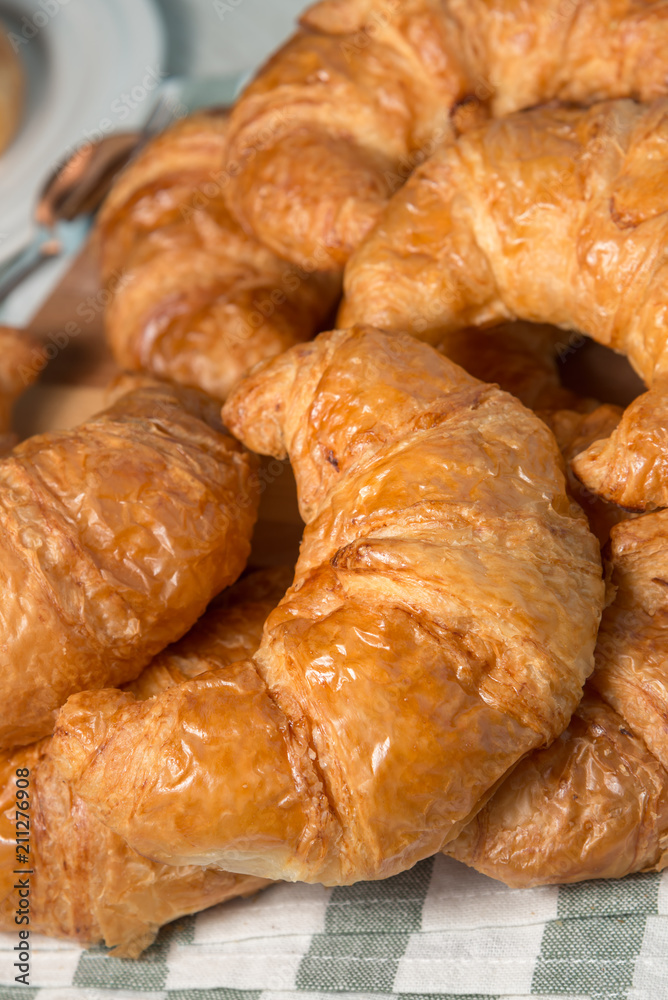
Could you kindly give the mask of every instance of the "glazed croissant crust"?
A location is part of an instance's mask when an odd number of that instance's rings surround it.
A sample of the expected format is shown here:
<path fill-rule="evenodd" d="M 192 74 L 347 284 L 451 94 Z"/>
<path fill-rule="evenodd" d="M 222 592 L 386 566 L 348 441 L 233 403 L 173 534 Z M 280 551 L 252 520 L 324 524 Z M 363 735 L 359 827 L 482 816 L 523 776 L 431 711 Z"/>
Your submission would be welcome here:
<path fill-rule="evenodd" d="M 102 940 L 121 957 L 136 957 L 151 943 L 161 925 L 180 916 L 259 889 L 267 883 L 263 880 L 195 866 L 177 867 L 162 865 L 136 854 L 121 838 L 95 819 L 82 801 L 56 771 L 50 758 L 48 739 L 0 758 L 0 930 L 15 929 L 14 917 L 19 898 L 13 890 L 15 868 L 33 871 L 30 877 L 30 921 L 32 930 L 90 945 Z M 251 574 L 216 601 L 193 629 L 179 642 L 161 652 L 129 687 L 142 701 L 206 670 L 222 667 L 241 656 L 252 655 L 260 641 L 265 618 L 277 604 L 290 581 L 291 572 L 282 569 Z M 15 863 L 16 772 L 29 768 L 31 836 L 25 864 Z"/>
<path fill-rule="evenodd" d="M 668 161 L 668 100 L 646 107 L 625 101 L 601 104 L 585 111 L 569 108 L 543 108 L 480 126 L 431 158 L 393 199 L 377 227 L 347 265 L 341 323 L 370 322 L 389 330 L 408 331 L 428 341 L 466 325 L 486 325 L 509 318 L 551 323 L 584 333 L 624 354 L 652 390 L 630 406 L 613 438 L 593 446 L 576 459 L 575 471 L 590 489 L 610 501 L 639 510 L 668 505 L 665 422 L 668 369 L 668 311 L 666 302 L 668 217 L 665 213 L 665 174 Z"/>
<path fill-rule="evenodd" d="M 586 2 L 495 0 L 322 0 L 302 14 L 299 32 L 269 60 L 235 105 L 231 119 L 228 166 L 231 177 L 227 192 L 229 208 L 246 228 L 282 256 L 299 263 L 310 257 L 324 270 L 342 265 L 379 217 L 385 201 L 435 147 L 452 136 L 451 117 L 460 128 L 480 115 L 478 105 L 498 116 L 556 99 L 589 104 L 596 100 L 625 97 L 648 101 L 665 94 L 668 56 L 668 6 L 664 0 L 590 0 Z"/>
<path fill-rule="evenodd" d="M 328 317 L 341 290 L 337 276 L 313 275 L 286 263 L 245 233 L 225 208 L 224 191 L 229 179 L 224 169 L 227 122 L 222 114 L 203 113 L 184 119 L 154 140 L 118 179 L 99 217 L 104 277 L 114 295 L 105 313 L 107 338 L 118 363 L 127 370 L 142 370 L 201 389 L 222 400 L 238 378 L 260 361 L 314 335 Z"/>
<path fill-rule="evenodd" d="M 251 479 L 255 461 L 223 431 L 211 402 L 197 392 L 166 387 L 129 393 L 103 413 L 75 429 L 30 438 L 0 462 L 0 569 L 1 691 L 4 708 L 0 728 L 1 748 L 30 743 L 51 733 L 56 710 L 73 691 L 120 684 L 137 676 L 154 654 L 188 630 L 215 594 L 238 578 L 247 560 L 257 505 L 257 491 Z"/>
<path fill-rule="evenodd" d="M 481 383 L 416 339 L 361 328 L 328 334 L 267 364 L 238 386 L 224 409 L 226 423 L 254 450 L 292 459 L 306 529 L 293 585 L 267 623 L 255 657 L 201 676 L 142 704 L 117 691 L 91 692 L 73 696 L 61 712 L 53 744 L 54 761 L 92 811 L 141 853 L 171 864 L 197 863 L 270 877 L 336 884 L 389 876 L 432 854 L 453 838 L 497 783 L 527 752 L 554 739 L 566 726 L 588 675 L 604 596 L 599 550 L 581 511 L 566 496 L 559 452 L 546 426 L 511 396 Z"/>
<path fill-rule="evenodd" d="M 603 616 L 596 649 L 596 669 L 588 685 L 587 695 L 564 734 L 551 747 L 528 755 L 456 841 L 449 845 L 446 852 L 485 873 L 515 886 L 578 881 L 591 878 L 618 877 L 641 870 L 662 870 L 668 862 L 668 692 L 665 681 L 668 650 L 668 602 L 666 598 L 668 567 L 668 511 L 645 515 L 612 528 L 609 554 L 616 597 Z"/>

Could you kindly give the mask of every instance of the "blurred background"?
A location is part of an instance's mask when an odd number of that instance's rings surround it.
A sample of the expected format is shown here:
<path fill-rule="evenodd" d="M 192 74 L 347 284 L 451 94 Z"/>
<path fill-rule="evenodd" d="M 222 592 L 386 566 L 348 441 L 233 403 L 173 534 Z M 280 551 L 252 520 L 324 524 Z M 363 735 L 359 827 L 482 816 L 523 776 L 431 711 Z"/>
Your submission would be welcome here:
<path fill-rule="evenodd" d="M 304 0 L 0 0 L 0 283 L 18 256 L 50 233 L 40 229 L 37 206 L 50 172 L 81 146 L 120 131 L 141 130 L 172 77 L 206 81 L 193 101 L 193 93 L 184 96 L 183 112 L 205 104 L 228 103 L 248 76 L 291 32 Z M 86 235 L 87 220 L 78 225 L 58 228 L 57 237 L 66 251 L 40 269 L 36 282 L 25 284 L 12 296 L 0 295 L 0 321 L 21 324 L 29 319 L 47 287 L 52 286 Z"/>
<path fill-rule="evenodd" d="M 290 34 L 296 17 L 306 4 L 303 0 L 197 0 L 155 0 L 167 28 L 167 67 L 170 72 L 181 74 L 196 72 L 201 75 L 244 71 L 255 66 L 273 50 L 278 42 Z M 112 5 L 115 0 L 106 0 Z M 83 0 L 69 0 L 73 3 Z"/>

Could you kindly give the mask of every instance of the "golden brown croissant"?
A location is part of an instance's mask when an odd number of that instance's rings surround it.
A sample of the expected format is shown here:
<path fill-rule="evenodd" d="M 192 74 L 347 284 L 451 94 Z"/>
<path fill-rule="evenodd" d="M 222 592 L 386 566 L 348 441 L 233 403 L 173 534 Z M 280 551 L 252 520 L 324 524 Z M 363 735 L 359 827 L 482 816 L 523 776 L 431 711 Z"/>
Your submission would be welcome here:
<path fill-rule="evenodd" d="M 449 116 L 472 100 L 487 103 L 496 116 L 556 99 L 588 103 L 606 98 L 631 97 L 649 101 L 667 92 L 668 6 L 664 0 L 541 0 L 540 4 L 510 0 L 322 0 L 302 14 L 299 32 L 266 64 L 232 111 L 228 155 L 228 205 L 244 227 L 281 255 L 300 264 L 310 258 L 322 270 L 342 265 L 377 219 L 387 198 L 436 145 L 451 134 Z"/>
<path fill-rule="evenodd" d="M 589 448 L 574 458 L 571 464 L 574 472 L 590 491 L 633 512 L 668 507 L 668 372 L 664 370 L 667 361 L 659 360 L 655 378 L 646 380 L 652 384 L 650 390 L 637 398 L 625 411 L 617 428 L 609 438 L 598 440 Z M 649 329 L 648 334 L 658 346 L 660 331 Z M 658 310 L 663 308 L 659 302 L 653 305 Z"/>
<path fill-rule="evenodd" d="M 573 473 L 569 463 L 594 442 L 609 437 L 619 424 L 623 413 L 621 408 L 610 404 L 598 405 L 594 400 L 581 398 L 561 385 L 556 359 L 557 349 L 563 349 L 565 334 L 555 328 L 519 322 L 515 323 L 506 322 L 492 328 L 467 328 L 451 331 L 441 337 L 436 337 L 438 350 L 482 381 L 497 383 L 502 389 L 515 395 L 545 421 L 553 432 L 566 463 L 567 483 L 570 493 L 586 512 L 592 529 L 602 546 L 607 542 L 612 525 L 631 516 L 623 508 L 604 501 L 588 491 Z"/>
<path fill-rule="evenodd" d="M 609 541 L 611 529 L 614 525 L 635 515 L 616 505 L 603 500 L 588 490 L 575 476 L 571 467 L 574 460 L 595 442 L 612 434 L 621 420 L 623 412 L 621 408 L 610 404 L 604 404 L 589 412 L 580 412 L 569 410 L 538 411 L 538 415 L 546 422 L 554 434 L 566 462 L 567 482 L 570 493 L 587 514 L 591 529 L 597 537 L 602 547 Z"/>
<path fill-rule="evenodd" d="M 0 611 L 3 715 L 0 724 L 0 748 L 26 744 L 51 733 L 57 709 L 73 691 L 122 683 L 136 677 L 152 656 L 188 630 L 214 595 L 237 578 L 246 564 L 257 504 L 257 490 L 251 481 L 256 462 L 221 429 L 213 402 L 193 390 L 164 387 L 129 393 L 106 411 L 76 429 L 28 439 L 0 462 L 0 584 L 3 596 Z"/>
<path fill-rule="evenodd" d="M 668 100 L 647 108 L 622 100 L 598 105 L 587 111 L 558 108 L 539 109 L 478 127 L 429 160 L 394 198 L 378 226 L 348 264 L 345 279 L 346 298 L 341 315 L 342 323 L 368 321 L 389 330 L 408 331 L 427 340 L 442 336 L 443 331 L 515 317 L 579 330 L 625 354 L 652 390 L 631 406 L 612 438 L 585 451 L 575 462 L 576 472 L 591 490 L 620 505 L 641 509 L 668 505 L 668 473 L 664 415 L 668 405 L 668 332 L 665 185 L 668 162 Z"/>
<path fill-rule="evenodd" d="M 25 81 L 23 68 L 17 54 L 16 49 L 8 35 L 0 27 L 0 152 L 6 148 L 14 137 L 23 111 Z"/>
<path fill-rule="evenodd" d="M 665 667 L 668 654 L 668 511 L 661 511 L 613 526 L 610 553 L 616 597 L 603 616 L 596 651 L 596 670 L 588 685 L 588 694 L 564 734 L 548 749 L 535 752 L 522 761 L 460 837 L 446 848 L 447 853 L 508 884 L 522 886 L 620 876 L 640 870 L 659 870 L 668 864 L 668 696 Z"/>
<path fill-rule="evenodd" d="M 222 399 L 236 380 L 258 362 L 314 335 L 329 316 L 341 288 L 336 276 L 312 275 L 287 264 L 242 231 L 225 208 L 223 167 L 227 124 L 224 116 L 211 113 L 185 119 L 153 141 L 119 178 L 101 213 L 99 222 L 105 279 L 114 293 L 105 315 L 108 340 L 119 364 L 127 369 L 148 371 L 206 391 Z"/>
<path fill-rule="evenodd" d="M 378 216 L 391 192 L 410 174 L 412 153 L 450 133 L 449 113 L 453 103 L 467 94 L 468 79 L 458 57 L 449 60 L 458 43 L 452 19 L 444 16 L 441 0 L 393 0 L 389 3 L 352 2 L 315 4 L 302 15 L 300 32 L 270 60 L 240 98 L 231 114 L 227 166 L 230 177 L 226 190 L 229 208 L 244 226 L 278 254 L 301 265 L 309 260 L 322 271 L 341 267 Z M 372 32 L 364 33 L 368 16 L 375 16 Z"/>
<path fill-rule="evenodd" d="M 618 878 L 637 871 L 663 868 L 668 860 L 668 772 L 649 751 L 644 741 L 630 730 L 627 721 L 590 690 L 579 706 L 567 730 L 547 749 L 533 753 L 522 762 L 459 837 L 447 847 L 445 853 L 510 886 L 519 887 L 576 882 L 596 878 Z"/>
<path fill-rule="evenodd" d="M 622 408 L 611 404 L 597 405 L 596 400 L 581 398 L 561 385 L 555 352 L 564 348 L 565 334 L 555 328 L 519 322 L 513 323 L 506 322 L 492 328 L 467 328 L 451 331 L 438 339 L 437 349 L 480 380 L 497 383 L 502 389 L 515 395 L 545 421 L 554 434 L 566 464 L 567 484 L 570 494 L 586 512 L 591 529 L 603 547 L 607 542 L 613 525 L 634 515 L 615 504 L 608 503 L 589 491 L 574 474 L 571 467 L 573 460 L 595 442 L 608 437 L 615 431 L 623 415 Z M 560 407 L 578 407 L 564 410 Z"/>
<path fill-rule="evenodd" d="M 151 943 L 161 925 L 177 917 L 237 896 L 252 893 L 267 883 L 263 880 L 195 866 L 177 867 L 162 865 L 137 855 L 119 836 L 93 818 L 83 802 L 53 768 L 48 739 L 0 759 L 0 930 L 16 930 L 15 917 L 19 902 L 16 871 L 29 871 L 31 930 L 92 944 L 102 940 L 121 957 L 135 957 Z M 222 667 L 241 656 L 252 655 L 260 642 L 264 620 L 281 598 L 293 575 L 284 569 L 251 574 L 216 601 L 188 635 L 158 655 L 129 687 L 141 701 L 207 670 Z M 25 839 L 20 841 L 26 864 L 16 863 L 16 810 L 16 776 L 24 777 L 27 767 L 30 781 L 20 783 L 28 788 L 30 828 L 29 851 L 24 850 Z"/>
<path fill-rule="evenodd" d="M 507 393 L 481 383 L 419 341 L 363 328 L 326 334 L 265 364 L 236 389 L 223 410 L 228 424 L 252 449 L 292 459 L 306 528 L 293 586 L 267 622 L 257 656 L 189 681 L 146 703 L 116 691 L 82 693 L 71 698 L 61 712 L 53 746 L 56 764 L 97 816 L 143 854 L 172 864 L 199 863 L 269 877 L 338 883 L 389 876 L 432 854 L 453 837 L 504 775 L 528 751 L 554 739 L 566 726 L 590 669 L 604 591 L 599 550 L 581 511 L 566 496 L 557 445 L 545 425 Z"/>

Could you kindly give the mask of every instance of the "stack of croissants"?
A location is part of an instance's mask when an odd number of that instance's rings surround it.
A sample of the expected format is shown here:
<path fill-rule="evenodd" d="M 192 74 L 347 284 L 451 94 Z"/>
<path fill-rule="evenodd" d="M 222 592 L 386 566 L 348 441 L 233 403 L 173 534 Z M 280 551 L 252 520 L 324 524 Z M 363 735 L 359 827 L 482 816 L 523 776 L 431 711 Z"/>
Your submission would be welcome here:
<path fill-rule="evenodd" d="M 297 34 L 259 71 L 232 109 L 187 117 L 149 144 L 120 176 L 98 219 L 104 280 L 115 290 L 105 318 L 109 345 L 121 367 L 136 374 L 131 390 L 85 424 L 18 443 L 0 462 L 0 661 L 2 665 L 1 928 L 15 929 L 15 869 L 30 862 L 32 929 L 86 943 L 103 941 L 122 957 L 137 957 L 166 922 L 283 879 L 335 885 L 390 877 L 441 851 L 515 888 L 622 876 L 668 865 L 668 1 L 656 0 L 323 0 L 303 13 Z M 259 497 L 258 454 L 291 462 L 305 529 L 296 568 L 246 571 Z M 625 409 L 574 393 L 560 384 L 557 354 L 578 333 L 625 355 L 647 388 Z M 17 861 L 16 774 L 30 774 L 31 852 Z M 1 383 L 6 432 L 24 345 L 7 330 Z"/>

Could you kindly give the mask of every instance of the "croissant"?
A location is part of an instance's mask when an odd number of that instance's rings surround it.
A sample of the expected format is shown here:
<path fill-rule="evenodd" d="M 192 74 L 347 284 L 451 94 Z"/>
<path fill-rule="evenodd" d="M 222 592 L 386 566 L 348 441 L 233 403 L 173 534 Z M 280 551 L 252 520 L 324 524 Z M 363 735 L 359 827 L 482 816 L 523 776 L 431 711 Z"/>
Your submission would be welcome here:
<path fill-rule="evenodd" d="M 552 431 L 566 462 L 567 484 L 570 494 L 586 512 L 590 526 L 602 546 L 608 541 L 612 525 L 631 516 L 624 509 L 602 500 L 587 490 L 574 474 L 571 467 L 572 461 L 596 441 L 610 436 L 620 423 L 623 413 L 620 407 L 609 404 L 599 405 L 594 399 L 584 399 L 562 386 L 555 354 L 564 348 L 564 334 L 555 328 L 519 322 L 511 323 L 506 322 L 492 328 L 464 328 L 436 337 L 438 350 L 482 381 L 497 383 L 504 390 L 516 396 L 546 422 Z"/>
<path fill-rule="evenodd" d="M 397 332 L 407 330 L 424 339 L 437 338 L 449 330 L 514 317 L 576 329 L 623 353 L 652 390 L 631 405 L 611 439 L 595 444 L 575 460 L 574 470 L 591 491 L 618 505 L 640 510 L 668 505 L 664 420 L 668 358 L 668 328 L 666 296 L 668 217 L 665 213 L 664 176 L 668 161 L 668 101 L 662 100 L 648 108 L 626 101 L 603 103 L 587 111 L 545 107 L 477 128 L 429 160 L 394 198 L 378 226 L 349 262 L 344 282 L 346 297 L 340 317 L 343 324 L 364 320 Z"/>
<path fill-rule="evenodd" d="M 510 395 L 481 383 L 416 339 L 362 328 L 325 334 L 266 364 L 240 384 L 224 407 L 225 422 L 252 449 L 278 457 L 289 455 L 296 475 L 301 513 L 307 523 L 293 585 L 268 621 L 256 656 L 191 680 L 146 703 L 116 691 L 78 693 L 61 711 L 53 743 L 54 763 L 93 812 L 141 853 L 165 863 L 212 865 L 263 877 L 337 884 L 391 876 L 436 851 L 453 838 L 503 776 L 529 751 L 554 739 L 566 726 L 590 671 L 604 592 L 599 550 L 581 511 L 566 497 L 560 455 L 547 427 Z"/>
<path fill-rule="evenodd" d="M 3 715 L 0 721 L 0 749 L 30 743 L 52 732 L 56 710 L 74 691 L 123 683 L 137 676 L 153 655 L 186 632 L 216 593 L 239 577 L 248 556 L 257 503 L 254 460 L 222 430 L 211 402 L 195 391 L 165 387 L 133 392 L 78 428 L 28 439 L 0 462 L 0 578 L 3 597 L 0 612 Z"/>
<path fill-rule="evenodd" d="M 446 852 L 481 871 L 516 887 L 621 876 L 638 871 L 663 869 L 668 863 L 668 695 L 665 680 L 665 664 L 668 651 L 668 545 L 668 510 L 647 515 L 612 527 L 610 554 L 616 598 L 604 613 L 596 649 L 596 670 L 587 687 L 587 694 L 568 728 L 551 747 L 528 755 Z"/>
<path fill-rule="evenodd" d="M 608 98 L 631 97 L 648 101 L 665 94 L 668 57 L 668 6 L 664 0 L 543 0 L 539 3 L 519 3 L 515 0 L 322 0 L 302 14 L 299 32 L 273 56 L 240 98 L 231 115 L 227 164 L 229 179 L 226 190 L 229 207 L 244 227 L 281 256 L 300 264 L 308 260 L 323 270 L 341 267 L 373 226 L 392 192 L 405 181 L 415 166 L 452 134 L 451 117 L 461 129 L 477 117 L 479 104 L 498 116 L 555 99 L 587 103 Z"/>
<path fill-rule="evenodd" d="M 566 461 L 567 482 L 570 493 L 586 513 L 592 531 L 597 537 L 602 548 L 608 543 L 612 526 L 635 515 L 616 505 L 603 500 L 584 486 L 573 473 L 572 466 L 577 457 L 595 442 L 614 433 L 624 413 L 620 407 L 605 403 L 585 413 L 568 410 L 538 411 L 538 415 L 545 421 L 552 431 Z"/>
<path fill-rule="evenodd" d="M 36 380 L 39 370 L 33 356 L 36 346 L 30 336 L 24 331 L 0 325 L 0 351 L 2 359 L 0 366 L 0 454 L 10 451 L 16 442 L 16 437 L 11 431 L 13 406 L 22 393 Z"/>
<path fill-rule="evenodd" d="M 136 957 L 152 942 L 160 926 L 177 917 L 259 889 L 266 881 L 195 866 L 173 868 L 141 857 L 118 836 L 93 817 L 83 802 L 57 773 L 49 755 L 49 739 L 0 758 L 0 930 L 16 929 L 15 919 L 18 903 L 16 870 L 29 872 L 31 930 L 91 945 L 102 940 L 120 957 Z M 254 572 L 224 594 L 184 638 L 158 655 L 128 687 L 142 701 L 206 670 L 222 667 L 241 656 L 252 655 L 260 642 L 264 620 L 280 599 L 292 576 L 284 570 Z M 20 783 L 29 793 L 30 847 L 22 838 L 19 854 L 26 858 L 25 864 L 16 862 L 16 777 L 29 772 L 29 779 Z"/>
<path fill-rule="evenodd" d="M 340 293 L 340 281 L 336 276 L 312 275 L 287 264 L 241 230 L 225 208 L 223 167 L 227 124 L 224 116 L 211 113 L 186 118 L 154 140 L 118 179 L 100 214 L 99 228 L 104 278 L 113 295 L 105 313 L 107 339 L 120 366 L 130 370 L 142 370 L 203 390 L 222 399 L 239 377 L 261 360 L 275 355 L 295 343 L 310 338 L 324 324 Z"/>

